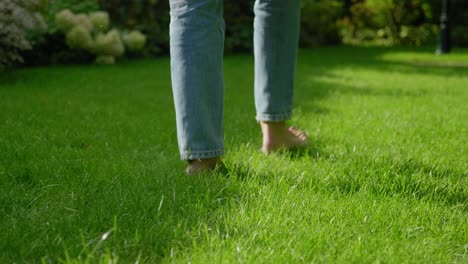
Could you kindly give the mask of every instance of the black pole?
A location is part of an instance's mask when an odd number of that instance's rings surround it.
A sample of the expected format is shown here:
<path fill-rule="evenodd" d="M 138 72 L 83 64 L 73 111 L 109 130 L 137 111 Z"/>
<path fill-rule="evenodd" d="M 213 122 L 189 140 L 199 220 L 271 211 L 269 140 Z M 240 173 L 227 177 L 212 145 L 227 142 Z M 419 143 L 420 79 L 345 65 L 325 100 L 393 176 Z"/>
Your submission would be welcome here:
<path fill-rule="evenodd" d="M 449 0 L 442 0 L 442 10 L 440 20 L 440 36 L 438 46 L 436 52 L 439 55 L 449 53 L 451 49 L 450 36 L 450 23 L 448 15 L 449 5 Z"/>

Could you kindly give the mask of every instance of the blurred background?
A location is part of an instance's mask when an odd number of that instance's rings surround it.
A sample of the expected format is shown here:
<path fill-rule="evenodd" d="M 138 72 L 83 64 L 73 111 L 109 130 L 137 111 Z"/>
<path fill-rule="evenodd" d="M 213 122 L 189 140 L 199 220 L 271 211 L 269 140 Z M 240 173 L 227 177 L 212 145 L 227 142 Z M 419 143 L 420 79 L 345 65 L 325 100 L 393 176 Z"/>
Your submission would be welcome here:
<path fill-rule="evenodd" d="M 22 66 L 87 63 L 115 64 L 117 58 L 144 58 L 168 55 L 169 36 L 168 32 L 169 18 L 169 1 L 151 0 L 0 0 L 0 67 Z M 398 46 L 436 46 L 439 38 L 441 13 L 444 0 L 302 0 L 302 28 L 300 44 L 302 48 L 323 45 Z M 226 53 L 243 53 L 252 51 L 253 15 L 252 8 L 254 0 L 225 0 L 226 40 Z M 453 46 L 468 46 L 468 0 L 451 0 L 447 10 L 451 27 L 450 39 Z"/>

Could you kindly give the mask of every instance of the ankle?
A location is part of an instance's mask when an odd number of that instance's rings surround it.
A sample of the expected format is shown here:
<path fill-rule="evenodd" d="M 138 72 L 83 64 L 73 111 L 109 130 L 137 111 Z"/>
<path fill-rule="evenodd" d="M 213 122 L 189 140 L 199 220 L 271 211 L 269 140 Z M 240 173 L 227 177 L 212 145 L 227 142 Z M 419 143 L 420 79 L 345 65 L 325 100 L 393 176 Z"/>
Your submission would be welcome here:
<path fill-rule="evenodd" d="M 220 157 L 213 157 L 215 158 L 198 159 L 192 160 L 188 160 L 189 165 L 186 169 L 185 171 L 187 175 L 197 175 L 204 172 L 216 170 L 218 168 L 223 166 L 223 164 Z"/>
<path fill-rule="evenodd" d="M 282 131 L 286 128 L 286 124 L 285 121 L 275 122 L 267 122 L 261 121 L 260 124 L 262 132 L 265 135 L 274 134 Z"/>

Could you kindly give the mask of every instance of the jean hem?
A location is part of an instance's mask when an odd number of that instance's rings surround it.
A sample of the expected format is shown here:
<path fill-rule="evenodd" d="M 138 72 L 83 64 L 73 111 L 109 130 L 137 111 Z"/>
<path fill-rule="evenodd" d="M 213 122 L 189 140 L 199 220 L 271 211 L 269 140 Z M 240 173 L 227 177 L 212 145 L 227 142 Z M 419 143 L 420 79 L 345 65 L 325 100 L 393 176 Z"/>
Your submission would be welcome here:
<path fill-rule="evenodd" d="M 199 151 L 185 151 L 180 153 L 181 160 L 191 160 L 202 159 L 218 157 L 223 155 L 224 153 L 225 152 L 221 149 L 217 150 Z"/>
<path fill-rule="evenodd" d="M 256 119 L 259 123 L 261 121 L 268 122 L 279 122 L 289 120 L 293 114 L 290 112 L 287 113 L 277 114 L 267 114 L 263 113 L 259 114 L 256 115 Z"/>

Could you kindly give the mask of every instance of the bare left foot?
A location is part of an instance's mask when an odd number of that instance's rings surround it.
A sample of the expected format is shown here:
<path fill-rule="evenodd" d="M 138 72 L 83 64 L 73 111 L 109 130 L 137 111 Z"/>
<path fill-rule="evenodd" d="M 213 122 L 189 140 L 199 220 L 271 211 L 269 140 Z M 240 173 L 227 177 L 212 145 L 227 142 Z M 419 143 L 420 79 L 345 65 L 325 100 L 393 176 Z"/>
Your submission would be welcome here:
<path fill-rule="evenodd" d="M 221 166 L 223 164 L 219 156 L 214 158 L 203 159 L 191 160 L 189 162 L 189 166 L 187 167 L 185 171 L 187 175 L 192 175 L 190 176 L 198 175 L 205 172 L 213 171 L 217 168 Z"/>
<path fill-rule="evenodd" d="M 285 122 L 260 122 L 261 126 L 263 135 L 263 142 L 262 151 L 265 153 L 269 153 L 277 151 L 281 149 L 292 149 L 306 146 L 308 143 L 308 138 L 307 134 L 303 131 L 298 130 L 294 127 L 286 127 Z"/>

